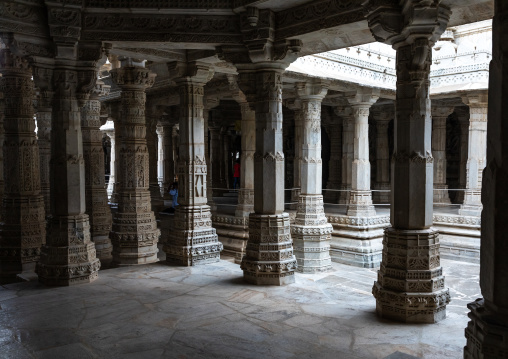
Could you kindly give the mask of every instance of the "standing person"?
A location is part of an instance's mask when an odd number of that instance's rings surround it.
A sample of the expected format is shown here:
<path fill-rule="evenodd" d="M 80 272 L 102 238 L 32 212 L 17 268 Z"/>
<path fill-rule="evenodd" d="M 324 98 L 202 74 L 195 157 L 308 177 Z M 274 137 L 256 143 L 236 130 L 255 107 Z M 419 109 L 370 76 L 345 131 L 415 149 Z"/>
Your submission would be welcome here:
<path fill-rule="evenodd" d="M 177 199 L 178 201 L 178 182 L 173 182 L 173 183 L 170 187 L 169 194 L 173 196 L 172 204 L 172 208 L 174 208 L 179 205 Z"/>
<path fill-rule="evenodd" d="M 235 164 L 234 165 L 234 175 L 233 173 L 234 181 L 234 189 L 236 189 L 237 183 L 239 187 L 240 185 L 239 181 L 240 177 L 240 161 L 241 160 L 237 159 Z"/>

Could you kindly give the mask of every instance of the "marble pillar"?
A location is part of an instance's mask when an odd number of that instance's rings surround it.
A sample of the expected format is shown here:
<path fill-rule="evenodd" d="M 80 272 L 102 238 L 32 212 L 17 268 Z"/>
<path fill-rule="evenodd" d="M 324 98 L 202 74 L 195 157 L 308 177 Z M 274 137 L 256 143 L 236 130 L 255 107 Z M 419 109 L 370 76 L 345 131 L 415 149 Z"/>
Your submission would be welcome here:
<path fill-rule="evenodd" d="M 294 245 L 294 252 L 298 265 L 297 271 L 305 273 L 313 273 L 326 271 L 331 269 L 330 244 L 332 225 L 328 223 L 324 210 L 322 191 L 321 129 L 321 103 L 327 92 L 329 84 L 324 82 L 316 83 L 297 83 L 295 87 L 296 93 L 301 101 L 302 141 L 298 143 L 300 150 L 300 160 L 294 165 L 301 168 L 300 174 L 301 192 L 298 202 L 295 224 L 290 227 Z"/>
<path fill-rule="evenodd" d="M 91 238 L 95 245 L 96 253 L 97 258 L 101 261 L 101 267 L 105 268 L 110 266 L 113 258 L 111 253 L 113 248 L 109 236 L 112 224 L 112 217 L 111 210 L 108 204 L 108 200 L 105 181 L 105 176 L 104 153 L 102 143 L 102 134 L 100 130 L 100 112 L 101 104 L 99 100 L 99 96 L 109 93 L 109 87 L 98 81 L 88 100 L 84 101 L 79 105 L 84 105 L 81 110 L 81 125 L 83 144 L 83 154 L 85 165 L 85 193 L 86 213 L 89 217 Z"/>
<path fill-rule="evenodd" d="M 493 20 L 493 48 L 489 79 L 488 108 L 488 135 L 486 165 L 484 173 L 482 193 L 483 210 L 482 214 L 480 268 L 480 283 L 482 298 L 468 305 L 470 321 L 465 331 L 467 342 L 464 352 L 464 359 L 477 359 L 506 358 L 508 354 L 508 264 L 507 258 L 508 250 L 506 235 L 508 227 L 506 204 L 508 197 L 508 161 L 504 161 L 508 155 L 508 90 L 508 47 L 506 41 L 506 32 L 508 28 L 508 2 L 501 0 L 495 0 L 495 12 Z M 469 139 L 477 140 L 471 134 Z M 475 116 L 472 112 L 471 117 Z"/>
<path fill-rule="evenodd" d="M 164 173 L 163 174 L 164 179 L 163 186 L 164 191 L 163 198 L 169 200 L 171 199 L 171 195 L 170 195 L 168 190 L 170 186 L 175 180 L 175 156 L 173 136 L 174 119 L 167 118 L 166 116 L 163 116 L 161 120 L 162 129 L 163 137 L 163 161 L 164 159 L 163 169 Z"/>
<path fill-rule="evenodd" d="M 282 75 L 286 66 L 275 62 L 261 65 L 253 69 L 249 68 L 239 69 L 240 85 L 245 94 L 255 92 L 256 140 L 256 151 L 254 157 L 254 190 L 256 194 L 254 198 L 254 212 L 249 215 L 249 236 L 246 253 L 241 262 L 241 268 L 244 273 L 244 280 L 249 283 L 260 285 L 284 285 L 294 282 L 294 274 L 297 264 L 293 251 L 290 230 L 289 215 L 284 212 L 284 164 L 282 124 Z"/>
<path fill-rule="evenodd" d="M 346 97 L 352 108 L 354 122 L 353 141 L 353 158 L 351 166 L 351 189 L 347 211 L 347 216 L 360 217 L 365 217 L 377 215 L 372 202 L 370 161 L 369 160 L 369 149 L 368 124 L 369 110 L 372 104 L 376 102 L 379 97 L 379 92 L 371 89 L 362 89 L 351 93 L 347 93 Z"/>
<path fill-rule="evenodd" d="M 113 257 L 114 265 L 134 265 L 151 263 L 158 261 L 157 255 L 158 251 L 157 244 L 160 233 L 151 206 L 151 201 L 149 189 L 149 155 L 146 140 L 145 105 L 146 97 L 145 90 L 153 85 L 155 76 L 146 68 L 127 59 L 122 62 L 122 67 L 111 71 L 112 79 L 121 89 L 121 116 L 117 120 L 117 151 L 118 210 L 113 216 L 113 224 L 111 234 L 113 246 Z"/>
<path fill-rule="evenodd" d="M 175 209 L 174 229 L 170 234 L 163 247 L 166 254 L 167 262 L 187 266 L 200 265 L 219 261 L 223 245 L 219 241 L 215 230 L 212 225 L 210 208 L 207 203 L 207 167 L 205 155 L 203 106 L 204 86 L 213 76 L 213 69 L 207 64 L 199 62 L 184 63 L 178 62 L 170 62 L 168 68 L 170 73 L 178 87 L 180 98 L 180 155 L 178 160 L 177 171 L 179 179 L 179 206 Z"/>
<path fill-rule="evenodd" d="M 339 196 L 339 192 L 333 191 L 340 189 L 342 176 L 342 123 L 331 123 L 329 124 L 325 124 L 324 127 L 328 135 L 330 142 L 330 147 L 329 174 L 326 189 L 330 189 L 332 191 L 324 191 L 324 201 L 332 203 L 337 203 Z"/>
<path fill-rule="evenodd" d="M 291 201 L 290 209 L 297 209 L 300 197 L 301 189 L 301 167 L 300 163 L 302 158 L 303 130 L 303 114 L 301 108 L 301 102 L 297 101 L 294 105 L 292 109 L 294 110 L 294 147 L 293 170 L 293 188 L 291 192 Z"/>
<path fill-rule="evenodd" d="M 373 115 L 375 121 L 376 131 L 376 173 L 375 192 L 373 192 L 373 199 L 375 203 L 384 204 L 390 204 L 390 190 L 391 186 L 390 179 L 390 158 L 389 149 L 388 130 L 393 111 L 389 111 L 386 107 L 382 107 L 382 108 L 374 112 Z"/>
<path fill-rule="evenodd" d="M 469 106 L 470 113 L 469 124 L 468 156 L 466 168 L 466 189 L 464 193 L 464 202 L 459 210 L 459 214 L 465 216 L 480 216 L 482 209 L 481 192 L 483 171 L 486 165 L 487 137 L 487 119 L 488 97 L 487 91 L 479 91 L 466 94 L 462 98 L 463 102 Z"/>
<path fill-rule="evenodd" d="M 468 148 L 469 130 L 469 110 L 457 108 L 455 110 L 456 114 L 457 113 L 460 126 L 460 153 L 459 176 L 459 189 L 463 190 L 466 189 L 467 171 Z M 456 203 L 462 204 L 464 200 L 464 191 L 459 191 L 456 197 Z"/>
<path fill-rule="evenodd" d="M 256 132 L 255 112 L 252 110 L 247 102 L 240 103 L 241 109 L 241 148 L 240 187 L 239 191 L 238 204 L 235 211 L 235 216 L 240 217 L 249 217 L 250 213 L 254 212 L 254 158 L 256 142 L 255 140 Z"/>
<path fill-rule="evenodd" d="M 158 218 L 158 212 L 163 209 L 164 205 L 160 190 L 158 179 L 158 145 L 157 124 L 163 113 L 163 107 L 153 105 L 149 105 L 146 117 L 146 141 L 149 158 L 149 188 L 151 199 L 151 206 L 152 210 Z"/>
<path fill-rule="evenodd" d="M 209 205 L 211 213 L 216 213 L 217 207 L 213 199 L 213 188 L 211 159 L 209 135 L 209 124 L 210 110 L 218 106 L 220 102 L 218 98 L 205 98 L 204 101 L 203 117 L 204 119 L 204 136 L 205 156 L 207 167 L 207 204 Z"/>
<path fill-rule="evenodd" d="M 31 78 L 32 70 L 27 59 L 14 55 L 8 47 L 0 50 L 0 90 L 3 94 L 4 137 L 3 150 L 3 157 L 4 189 L 2 207 L 2 214 L 3 220 L 0 224 L 0 283 L 5 283 L 17 280 L 17 275 L 25 271 L 33 270 L 41 254 L 40 249 L 45 240 L 46 229 L 44 203 L 44 199 L 41 193 L 39 151 L 35 134 L 35 126 L 33 105 L 34 85 Z"/>
<path fill-rule="evenodd" d="M 166 189 L 164 187 L 164 162 L 165 164 L 164 155 L 164 129 L 162 125 L 158 122 L 156 131 L 158 139 L 157 148 L 157 177 L 159 189 L 162 198 Z"/>
<path fill-rule="evenodd" d="M 42 247 L 40 261 L 37 267 L 39 281 L 47 285 L 57 285 L 64 286 L 91 282 L 97 279 L 100 262 L 96 255 L 95 246 L 91 239 L 89 216 L 86 212 L 85 184 L 86 180 L 81 124 L 81 107 L 85 104 L 94 88 L 97 74 L 93 67 L 86 70 L 77 70 L 62 63 L 55 67 L 53 77 L 55 92 L 53 104 L 51 151 L 51 180 L 52 184 L 51 205 L 51 217 L 48 223 L 48 231 L 46 245 Z"/>
<path fill-rule="evenodd" d="M 352 179 L 352 169 L 354 141 L 354 120 L 351 106 L 339 106 L 334 108 L 335 114 L 342 118 L 343 127 L 342 136 L 342 177 L 339 195 L 339 204 L 348 204 L 350 199 L 350 195 Z"/>
<path fill-rule="evenodd" d="M 434 188 L 433 199 L 434 205 L 447 205 L 451 204 L 446 181 L 447 166 L 446 153 L 446 122 L 449 115 L 453 112 L 454 108 L 452 107 L 443 106 L 438 103 L 432 106 L 432 155 L 434 159 Z"/>
<path fill-rule="evenodd" d="M 116 171 L 116 143 L 115 128 L 111 127 L 104 131 L 109 138 L 111 143 L 110 162 L 110 174 L 108 182 L 106 192 L 107 190 L 108 199 L 111 200 L 112 196 L 115 191 Z M 108 121 L 112 126 L 113 122 L 112 121 Z"/>
<path fill-rule="evenodd" d="M 432 47 L 446 27 L 452 11 L 438 2 L 420 4 L 417 12 L 413 12 L 413 6 L 400 7 L 396 3 L 386 6 L 373 3 L 369 4 L 367 17 L 371 31 L 378 40 L 391 44 L 396 51 L 396 98 L 395 135 L 392 171 L 392 185 L 391 226 L 385 230 L 381 267 L 373 287 L 373 294 L 376 299 L 376 311 L 379 317 L 410 323 L 433 323 L 445 318 L 450 296 L 440 264 L 439 233 L 432 227 L 433 215 L 433 159 L 431 151 L 431 112 L 429 94 Z M 387 30 L 386 21 L 398 21 L 399 31 Z"/>

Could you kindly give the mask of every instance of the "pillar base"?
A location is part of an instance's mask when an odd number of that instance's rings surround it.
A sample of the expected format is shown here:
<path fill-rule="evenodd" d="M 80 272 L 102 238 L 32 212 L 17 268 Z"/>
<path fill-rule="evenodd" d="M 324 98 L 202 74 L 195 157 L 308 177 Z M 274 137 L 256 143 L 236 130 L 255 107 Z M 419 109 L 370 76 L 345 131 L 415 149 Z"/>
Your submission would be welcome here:
<path fill-rule="evenodd" d="M 373 191 L 372 194 L 373 198 L 373 202 L 379 204 L 390 204 L 391 202 L 391 193 L 389 192 L 391 189 L 391 185 L 388 181 L 388 183 L 377 183 L 375 187 L 375 189 L 380 191 Z M 384 192 L 379 192 L 382 191 Z"/>
<path fill-rule="evenodd" d="M 87 215 L 75 216 L 52 218 L 48 228 L 48 243 L 41 248 L 41 259 L 36 268 L 36 272 L 39 277 L 39 282 L 49 286 L 68 286 L 78 284 L 90 283 L 98 278 L 98 272 L 101 266 L 100 261 L 96 257 L 95 245 L 90 240 L 89 224 Z"/>
<path fill-rule="evenodd" d="M 166 262 L 184 266 L 190 266 L 214 263 L 220 261 L 220 253 L 223 249 L 223 245 L 218 241 L 218 237 L 215 230 L 212 226 L 210 207 L 207 205 L 190 207 L 192 206 L 179 205 L 175 211 L 174 220 L 174 229 L 170 233 L 164 244 L 163 249 L 166 254 Z"/>
<path fill-rule="evenodd" d="M 96 254 L 97 258 L 101 261 L 101 268 L 103 269 L 111 267 L 113 259 L 112 253 L 113 247 L 110 240 L 109 236 L 96 236 L 91 239 L 95 243 Z"/>
<path fill-rule="evenodd" d="M 338 197 L 339 198 L 338 201 L 339 204 L 349 204 L 350 200 L 351 187 L 349 186 L 341 186 L 340 190 Z"/>
<path fill-rule="evenodd" d="M 291 226 L 291 233 L 293 238 L 294 248 L 294 253 L 298 263 L 297 271 L 304 273 L 314 273 L 323 272 L 331 269 L 330 246 L 331 235 L 333 228 L 328 222 L 325 215 L 323 205 L 323 196 L 319 195 L 300 195 L 296 216 L 295 224 Z"/>
<path fill-rule="evenodd" d="M 443 185 L 435 184 L 434 183 L 433 200 L 434 206 L 446 206 L 451 204 L 451 203 L 448 191 L 448 186 L 444 184 Z"/>
<path fill-rule="evenodd" d="M 498 314 L 489 310 L 485 306 L 484 299 L 481 298 L 472 303 L 468 304 L 468 308 L 472 311 L 468 315 L 471 320 L 465 330 L 465 336 L 467 340 L 467 344 L 464 348 L 464 359 L 477 359 L 504 358 L 508 358 L 508 323 L 500 319 Z"/>
<path fill-rule="evenodd" d="M 376 212 L 374 207 L 372 203 L 372 194 L 371 190 L 365 191 L 352 190 L 350 193 L 350 198 L 349 203 L 347 209 L 347 215 L 354 217 L 361 217 L 376 216 Z"/>
<path fill-rule="evenodd" d="M 440 264 L 439 253 L 439 232 L 432 228 L 421 230 L 399 230 L 392 228 L 386 228 L 383 244 L 383 258 L 378 275 L 378 281 L 374 282 L 373 294 L 376 299 L 376 310 L 379 317 L 407 323 L 434 323 L 446 318 L 446 306 L 450 301 L 449 291 L 445 286 L 445 281 Z"/>
<path fill-rule="evenodd" d="M 459 215 L 463 216 L 467 216 L 480 217 L 483 209 L 483 205 L 474 205 L 462 204 L 459 210 Z"/>
<path fill-rule="evenodd" d="M 244 280 L 249 283 L 259 285 L 285 285 L 294 283 L 294 272 L 297 266 L 297 262 L 293 252 L 290 231 L 289 215 L 286 213 L 270 215 L 263 215 L 252 213 L 249 218 L 249 238 L 247 246 L 247 254 L 243 258 L 241 264 L 241 268 L 244 272 Z"/>
<path fill-rule="evenodd" d="M 235 211 L 235 217 L 247 217 L 254 212 L 254 189 L 240 189 L 239 191 L 238 204 Z"/>

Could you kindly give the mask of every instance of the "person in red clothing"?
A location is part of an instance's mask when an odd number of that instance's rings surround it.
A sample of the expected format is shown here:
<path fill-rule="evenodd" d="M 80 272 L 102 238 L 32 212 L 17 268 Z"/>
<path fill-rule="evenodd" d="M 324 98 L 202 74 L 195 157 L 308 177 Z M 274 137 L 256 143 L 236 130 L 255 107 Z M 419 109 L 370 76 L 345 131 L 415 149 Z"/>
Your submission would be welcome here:
<path fill-rule="evenodd" d="M 237 183 L 239 187 L 240 185 L 239 181 L 240 177 L 240 160 L 237 160 L 235 164 L 234 165 L 234 175 L 233 173 L 234 181 L 234 189 L 236 189 Z"/>

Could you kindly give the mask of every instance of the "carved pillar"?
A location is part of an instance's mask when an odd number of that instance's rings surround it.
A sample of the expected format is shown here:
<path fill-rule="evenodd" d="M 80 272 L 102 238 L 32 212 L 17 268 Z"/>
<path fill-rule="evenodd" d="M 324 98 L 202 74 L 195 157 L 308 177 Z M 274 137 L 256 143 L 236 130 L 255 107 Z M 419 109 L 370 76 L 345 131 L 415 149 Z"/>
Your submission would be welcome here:
<path fill-rule="evenodd" d="M 390 157 L 389 153 L 388 130 L 389 123 L 392 118 L 392 111 L 389 112 L 387 108 L 384 107 L 373 113 L 376 126 L 376 180 L 375 189 L 381 191 L 389 191 L 391 187 L 390 180 Z M 390 192 L 373 192 L 373 198 L 376 203 L 385 204 L 390 204 Z"/>
<path fill-rule="evenodd" d="M 301 168 L 300 176 L 301 192 L 299 197 L 295 223 L 291 228 L 294 244 L 294 251 L 298 264 L 298 271 L 305 273 L 313 273 L 331 270 L 330 244 L 332 225 L 328 223 L 324 211 L 322 191 L 321 129 L 321 103 L 327 92 L 328 88 L 328 83 L 296 83 L 296 91 L 301 101 L 302 141 L 300 145 L 300 161 L 294 165 Z"/>
<path fill-rule="evenodd" d="M 0 52 L 0 90 L 4 97 L 4 141 L 3 145 L 4 191 L 2 206 L 3 220 L 0 224 L 0 284 L 16 280 L 16 276 L 24 271 L 32 270 L 39 259 L 41 246 L 45 241 L 45 222 L 44 199 L 41 193 L 39 165 L 39 152 L 36 137 L 34 132 L 35 126 L 33 104 L 34 86 L 31 78 L 32 72 L 27 59 L 16 56 L 7 48 L 2 48 Z"/>
<path fill-rule="evenodd" d="M 157 177 L 159 189 L 160 196 L 163 197 L 165 192 L 164 183 L 164 162 L 165 164 L 164 155 L 164 129 L 162 125 L 158 123 L 156 131 L 158 139 L 157 150 L 158 154 L 157 159 Z"/>
<path fill-rule="evenodd" d="M 36 66 L 33 71 L 34 80 L 39 88 L 39 94 L 37 104 L 37 140 L 39 148 L 40 164 L 40 170 L 41 192 L 44 198 L 46 216 L 49 216 L 51 212 L 50 205 L 50 196 L 51 192 L 50 175 L 51 142 L 52 104 L 54 95 L 52 83 L 52 78 L 53 74 L 52 69 Z"/>
<path fill-rule="evenodd" d="M 351 190 L 350 197 L 347 209 L 347 215 L 356 217 L 360 216 L 365 217 L 377 215 L 372 202 L 372 193 L 370 189 L 371 177 L 369 157 L 368 124 L 369 110 L 372 104 L 376 102 L 379 97 L 379 93 L 376 93 L 372 90 L 363 90 L 345 95 L 352 107 L 354 121 L 353 144 L 353 160 L 351 166 Z"/>
<path fill-rule="evenodd" d="M 451 13 L 449 9 L 437 2 L 419 4 L 417 8 L 409 4 L 385 6 L 372 1 L 366 4 L 367 18 L 372 32 L 377 39 L 391 44 L 396 51 L 396 71 L 397 75 L 396 94 L 395 138 L 392 171 L 392 192 L 391 219 L 392 227 L 385 230 L 381 268 L 378 273 L 378 278 L 373 287 L 377 314 L 381 317 L 404 322 L 431 323 L 444 319 L 446 315 L 446 306 L 451 299 L 440 266 L 439 243 L 439 232 L 432 227 L 433 213 L 433 159 L 431 153 L 431 113 L 429 91 L 432 46 L 446 28 Z M 398 22 L 400 32 L 396 32 L 387 23 Z"/>
<path fill-rule="evenodd" d="M 149 189 L 149 155 L 146 140 L 145 105 L 146 97 L 145 90 L 153 85 L 155 75 L 146 68 L 132 64 L 129 59 L 122 63 L 122 67 L 111 71 L 112 79 L 122 89 L 121 96 L 122 116 L 116 120 L 119 124 L 117 128 L 118 164 L 117 170 L 118 182 L 118 210 L 113 216 L 113 225 L 111 235 L 113 246 L 113 260 L 115 265 L 133 265 L 150 263 L 158 261 L 157 255 L 158 251 L 157 244 L 160 231 L 157 226 L 154 214 L 151 210 L 151 201 Z"/>
<path fill-rule="evenodd" d="M 210 156 L 211 172 L 212 182 L 213 188 L 222 188 L 221 177 L 221 155 L 220 157 L 221 150 L 220 127 L 215 126 L 215 123 L 209 123 L 210 141 Z"/>
<path fill-rule="evenodd" d="M 51 150 L 51 174 L 52 188 L 51 203 L 52 215 L 48 225 L 47 245 L 42 248 L 41 258 L 37 269 L 40 281 L 47 285 L 70 285 L 91 282 L 97 278 L 100 262 L 96 255 L 95 245 L 91 240 L 89 217 L 86 213 L 85 188 L 85 168 L 81 126 L 81 109 L 80 102 L 88 99 L 89 94 L 95 86 L 96 72 L 93 68 L 83 71 L 73 70 L 59 65 L 54 71 L 54 77 L 55 95 L 53 103 L 53 114 Z"/>
<path fill-rule="evenodd" d="M 467 173 L 468 146 L 469 132 L 469 113 L 468 109 L 456 108 L 455 110 L 458 116 L 459 121 L 460 125 L 460 154 L 459 177 L 459 189 L 466 189 Z M 462 204 L 465 196 L 463 191 L 459 191 L 456 197 L 456 202 Z"/>
<path fill-rule="evenodd" d="M 239 104 L 241 105 L 241 142 L 242 150 L 241 154 L 240 181 L 240 186 L 238 204 L 235 212 L 235 216 L 240 217 L 248 217 L 250 213 L 254 212 L 254 157 L 256 146 L 256 115 L 247 102 L 244 102 Z"/>
<path fill-rule="evenodd" d="M 495 0 L 495 12 L 493 20 L 493 48 L 489 79 L 488 108 L 488 133 L 486 166 L 484 173 L 482 193 L 483 210 L 482 215 L 480 267 L 480 286 L 483 297 L 468 305 L 470 321 L 465 332 L 467 342 L 464 352 L 464 359 L 477 359 L 506 358 L 508 351 L 508 285 L 507 281 L 508 265 L 508 249 L 506 235 L 508 228 L 506 205 L 508 198 L 508 129 L 508 48 L 506 40 L 506 34 L 508 27 L 508 2 L 501 0 Z M 472 111 L 471 117 L 483 118 Z M 479 139 L 470 134 L 470 141 Z M 475 127 L 479 123 L 469 125 Z"/>
<path fill-rule="evenodd" d="M 332 123 L 324 125 L 324 127 L 328 135 L 330 142 L 329 177 L 325 188 L 335 190 L 340 189 L 342 173 L 342 127 L 341 123 Z M 339 193 L 334 191 L 325 191 L 324 196 L 324 200 L 331 203 L 336 203 L 339 197 Z"/>
<path fill-rule="evenodd" d="M 347 106 L 339 106 L 334 109 L 335 113 L 343 119 L 343 129 L 342 134 L 343 138 L 342 143 L 342 177 L 339 196 L 339 204 L 348 204 L 350 199 L 350 194 L 352 179 L 352 169 L 354 141 L 354 120 L 351 107 Z"/>
<path fill-rule="evenodd" d="M 250 283 L 262 285 L 282 285 L 294 282 L 294 272 L 297 264 L 293 252 L 290 232 L 289 215 L 284 212 L 284 159 L 282 137 L 282 74 L 285 67 L 277 63 L 267 63 L 255 70 L 245 69 L 239 73 L 242 90 L 247 94 L 255 90 L 256 142 L 256 151 L 254 157 L 254 190 L 256 194 L 254 198 L 254 207 L 255 213 L 251 213 L 249 219 L 249 237 L 246 253 L 241 262 L 241 268 L 244 273 L 244 279 Z"/>
<path fill-rule="evenodd" d="M 204 124 L 204 137 L 205 155 L 207 167 L 207 203 L 210 207 L 211 212 L 215 213 L 217 209 L 215 202 L 213 200 L 213 190 L 212 171 L 210 147 L 209 134 L 209 120 L 210 110 L 215 107 L 217 107 L 220 103 L 219 99 L 213 98 L 208 98 L 204 100 L 204 108 L 203 112 Z"/>
<path fill-rule="evenodd" d="M 154 105 L 149 105 L 146 117 L 146 141 L 149 158 L 149 188 L 151 199 L 151 207 L 153 212 L 158 216 L 158 212 L 163 208 L 163 201 L 160 190 L 158 179 L 157 167 L 158 165 L 158 145 L 157 124 L 164 110 Z"/>
<path fill-rule="evenodd" d="M 446 182 L 446 168 L 447 164 L 446 157 L 446 121 L 448 116 L 453 112 L 454 108 L 443 106 L 437 104 L 432 107 L 432 155 L 434 158 L 434 186 L 433 201 L 435 205 L 446 205 L 451 203 Z"/>
<path fill-rule="evenodd" d="M 487 136 L 487 120 L 488 92 L 482 92 L 470 93 L 462 97 L 463 102 L 468 105 L 470 110 L 469 127 L 468 155 L 466 171 L 466 190 L 464 196 L 464 202 L 459 210 L 459 214 L 467 216 L 480 216 L 482 209 L 481 193 L 483 169 L 485 168 L 486 164 Z"/>
<path fill-rule="evenodd" d="M 174 182 L 175 174 L 174 149 L 173 151 L 173 124 L 169 122 L 165 121 L 162 123 L 163 127 L 163 135 L 164 157 L 164 182 L 163 186 L 164 190 L 164 199 L 170 199 L 170 197 L 168 189 L 173 182 Z"/>
<path fill-rule="evenodd" d="M 302 148 L 304 139 L 303 136 L 303 114 L 301 108 L 301 101 L 297 101 L 292 108 L 294 111 L 294 121 L 295 125 L 294 132 L 294 146 L 293 171 L 293 189 L 291 193 L 291 203 L 297 203 L 289 207 L 292 209 L 297 209 L 301 191 L 301 170 Z"/>
<path fill-rule="evenodd" d="M 116 143 L 115 128 L 112 126 L 104 131 L 110 139 L 111 144 L 110 161 L 110 173 L 109 180 L 107 186 L 107 190 L 108 199 L 112 200 L 111 199 L 114 191 L 115 191 L 116 171 Z M 113 126 L 113 122 L 108 120 L 109 123 L 110 121 Z"/>
<path fill-rule="evenodd" d="M 213 71 L 207 64 L 198 62 L 188 63 L 173 62 L 168 64 L 169 71 L 174 77 L 180 96 L 180 153 L 177 170 L 179 181 L 179 206 L 175 209 L 174 228 L 164 246 L 167 261 L 187 266 L 211 263 L 219 261 L 223 245 L 219 241 L 215 230 L 212 225 L 210 208 L 207 203 L 207 166 L 205 156 L 203 106 L 204 85 L 213 77 Z"/>
<path fill-rule="evenodd" d="M 81 112 L 81 126 L 83 142 L 83 155 L 85 163 L 85 191 L 86 213 L 89 217 L 91 238 L 95 245 L 96 255 L 101 262 L 101 267 L 110 267 L 112 260 L 112 247 L 109 235 L 112 223 L 112 217 L 110 208 L 108 202 L 105 179 L 104 153 L 102 143 L 102 135 L 100 129 L 100 111 L 101 105 L 98 96 L 107 94 L 110 87 L 98 82 L 89 99 L 79 104 L 83 106 Z"/>

